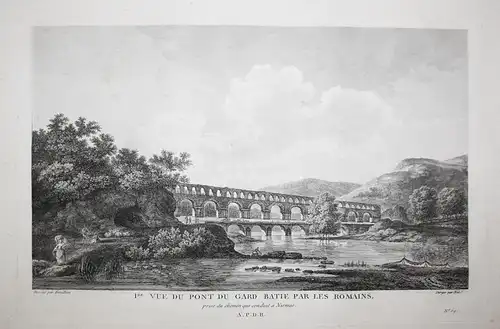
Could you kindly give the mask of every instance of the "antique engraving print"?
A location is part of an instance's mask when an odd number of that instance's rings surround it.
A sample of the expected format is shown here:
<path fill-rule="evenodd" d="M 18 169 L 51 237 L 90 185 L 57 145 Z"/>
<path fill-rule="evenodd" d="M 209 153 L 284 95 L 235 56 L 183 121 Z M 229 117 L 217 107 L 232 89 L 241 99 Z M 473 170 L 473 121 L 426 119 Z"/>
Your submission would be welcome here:
<path fill-rule="evenodd" d="M 465 30 L 321 27 L 202 26 L 85 26 L 77 27 L 36 27 L 33 31 L 32 228 L 32 289 L 173 290 L 199 291 L 204 290 L 316 290 L 343 291 L 468 289 L 468 129 L 467 34 Z"/>

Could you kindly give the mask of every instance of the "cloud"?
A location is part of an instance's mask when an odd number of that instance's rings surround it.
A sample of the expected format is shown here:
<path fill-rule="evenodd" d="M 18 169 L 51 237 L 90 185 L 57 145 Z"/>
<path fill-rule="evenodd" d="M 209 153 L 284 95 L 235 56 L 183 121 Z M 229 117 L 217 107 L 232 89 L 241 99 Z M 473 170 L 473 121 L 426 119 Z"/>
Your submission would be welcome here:
<path fill-rule="evenodd" d="M 336 86 L 322 92 L 318 91 L 311 82 L 305 81 L 300 70 L 292 66 L 277 70 L 268 65 L 255 65 L 244 78 L 232 80 L 222 116 L 217 125 L 224 127 L 226 136 L 225 142 L 229 142 L 234 149 L 242 149 L 253 148 L 257 143 L 261 149 L 271 145 L 275 151 L 294 146 L 297 142 L 306 139 L 330 139 L 332 143 L 361 144 L 380 130 L 394 123 L 391 107 L 378 95 L 371 91 L 363 91 Z"/>
<path fill-rule="evenodd" d="M 309 176 L 324 177 L 325 170 L 330 172 L 333 162 L 351 156 L 357 152 L 378 152 L 377 148 L 383 145 L 383 130 L 394 124 L 392 109 L 376 92 L 351 89 L 337 86 L 320 92 L 311 82 L 305 80 L 301 71 L 293 66 L 276 69 L 269 65 L 255 65 L 244 77 L 233 79 L 230 84 L 223 108 L 212 119 L 205 129 L 203 148 L 207 158 L 212 158 L 214 163 L 222 157 L 228 161 L 220 163 L 214 172 L 220 172 L 228 181 L 255 182 L 256 186 L 269 183 L 268 176 L 260 178 L 262 171 L 267 169 L 275 172 L 275 181 L 288 180 L 292 177 Z M 227 177 L 233 175 L 233 168 L 238 168 L 233 177 Z"/>
<path fill-rule="evenodd" d="M 278 148 L 283 148 L 297 132 L 300 128 L 297 119 L 302 118 L 308 103 L 312 101 L 316 93 L 314 86 L 309 82 L 305 82 L 301 73 L 296 67 L 287 67 L 277 70 L 268 65 L 255 65 L 244 78 L 233 79 L 230 84 L 229 92 L 226 98 L 223 113 L 226 131 L 231 134 L 230 141 L 235 148 L 242 148 L 253 147 L 254 143 L 265 144 L 271 144 Z"/>
<path fill-rule="evenodd" d="M 320 105 L 318 107 L 318 125 L 323 126 L 331 132 L 332 137 L 347 145 L 360 144 L 368 142 L 370 138 L 392 125 L 397 124 L 393 116 L 393 110 L 379 95 L 371 91 L 363 91 L 336 86 L 322 93 Z"/>
<path fill-rule="evenodd" d="M 462 119 L 467 117 L 468 107 L 468 97 L 467 66 L 465 60 L 461 60 L 450 61 L 451 70 L 440 70 L 434 66 L 426 64 L 421 64 L 414 67 L 410 70 L 409 74 L 396 80 L 391 83 L 392 92 L 387 94 L 387 100 L 390 104 L 398 109 L 398 117 L 405 119 L 405 125 L 417 124 L 431 120 L 443 120 L 447 121 L 453 118 L 458 118 Z"/>

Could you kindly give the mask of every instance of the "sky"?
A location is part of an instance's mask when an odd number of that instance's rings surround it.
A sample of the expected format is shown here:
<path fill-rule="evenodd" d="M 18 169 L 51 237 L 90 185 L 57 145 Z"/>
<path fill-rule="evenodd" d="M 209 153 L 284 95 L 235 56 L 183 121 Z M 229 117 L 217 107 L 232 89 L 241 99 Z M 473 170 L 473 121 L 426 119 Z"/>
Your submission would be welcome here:
<path fill-rule="evenodd" d="M 148 27 L 45 27 L 35 28 L 33 41 L 34 99 L 33 129 L 44 128 L 55 113 L 63 113 L 74 121 L 80 116 L 99 122 L 103 131 L 114 136 L 117 146 L 135 149 L 147 157 L 164 150 L 190 153 L 193 163 L 187 173 L 193 183 L 252 189 L 308 178 L 363 183 L 391 170 L 402 160 L 409 157 L 423 157 L 443 160 L 468 153 L 467 33 L 462 30 L 385 29 L 379 28 L 210 26 L 152 26 Z"/>

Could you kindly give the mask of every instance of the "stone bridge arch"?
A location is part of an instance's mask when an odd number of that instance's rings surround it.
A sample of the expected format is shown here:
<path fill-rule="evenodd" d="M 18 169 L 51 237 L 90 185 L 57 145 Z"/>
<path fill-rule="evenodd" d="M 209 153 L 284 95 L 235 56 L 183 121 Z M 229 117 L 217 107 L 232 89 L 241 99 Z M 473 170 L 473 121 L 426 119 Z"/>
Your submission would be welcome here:
<path fill-rule="evenodd" d="M 216 200 L 212 199 L 208 199 L 208 200 L 203 201 L 201 205 L 203 218 L 204 217 L 218 217 L 220 208 L 219 204 Z M 213 203 L 215 206 L 215 216 L 207 216 L 207 211 L 206 206 L 211 203 Z"/>
<path fill-rule="evenodd" d="M 285 207 L 280 203 L 272 203 L 269 207 L 270 220 L 271 219 L 284 219 L 285 209 Z M 275 215 L 278 214 L 276 211 L 276 210 L 279 209 L 279 216 Z"/>
<path fill-rule="evenodd" d="M 305 219 L 306 215 L 306 212 L 305 207 L 298 205 L 292 205 L 290 208 L 290 218 L 293 220 L 301 220 Z M 298 209 L 300 211 L 299 214 L 300 214 L 299 218 L 295 218 L 298 217 L 293 215 L 298 213 L 294 212 L 294 209 Z"/>
<path fill-rule="evenodd" d="M 179 217 L 194 216 L 196 215 L 196 205 L 195 200 L 189 197 L 185 197 L 178 201 L 180 202 L 176 202 L 176 208 L 174 212 L 174 215 Z M 185 204 L 188 203 L 189 207 Z"/>
<path fill-rule="evenodd" d="M 347 211 L 346 216 L 347 222 L 358 222 L 359 220 L 359 215 L 355 210 L 351 209 Z"/>
<path fill-rule="evenodd" d="M 255 201 L 248 204 L 248 210 L 249 214 L 248 218 L 253 219 L 264 219 L 265 217 L 264 215 L 265 211 L 265 207 L 263 203 L 259 201 Z M 256 213 L 256 210 L 255 210 L 258 206 L 259 212 L 258 216 L 253 214 Z"/>
<path fill-rule="evenodd" d="M 227 208 L 226 206 L 227 212 L 227 217 L 229 218 L 243 218 L 243 208 L 241 203 L 234 200 L 229 200 L 227 203 Z M 230 209 L 231 205 L 236 205 L 238 209 L 239 215 L 239 217 L 232 217 Z"/>

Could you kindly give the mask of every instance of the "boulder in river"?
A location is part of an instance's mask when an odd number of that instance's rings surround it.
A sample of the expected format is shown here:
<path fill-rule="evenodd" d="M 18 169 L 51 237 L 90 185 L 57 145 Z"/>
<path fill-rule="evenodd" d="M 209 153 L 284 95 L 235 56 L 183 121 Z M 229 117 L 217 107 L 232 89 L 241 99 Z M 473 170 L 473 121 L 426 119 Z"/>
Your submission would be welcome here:
<path fill-rule="evenodd" d="M 324 260 L 320 261 L 320 264 L 331 264 L 331 265 L 335 264 L 335 262 L 330 260 Z"/>
<path fill-rule="evenodd" d="M 285 251 L 273 251 L 271 252 L 270 252 L 261 256 L 263 258 L 278 258 L 276 259 L 284 258 L 286 253 Z"/>
<path fill-rule="evenodd" d="M 302 259 L 302 254 L 297 252 L 289 252 L 285 254 L 285 258 L 288 259 Z"/>
<path fill-rule="evenodd" d="M 272 251 L 272 252 L 262 255 L 261 258 L 265 258 L 282 259 L 302 259 L 303 257 L 301 253 L 297 252 L 276 251 L 275 251 Z"/>
<path fill-rule="evenodd" d="M 322 257 L 306 256 L 308 257 L 303 257 L 303 259 L 314 260 L 325 260 L 326 262 L 327 258 L 328 257 Z"/>

